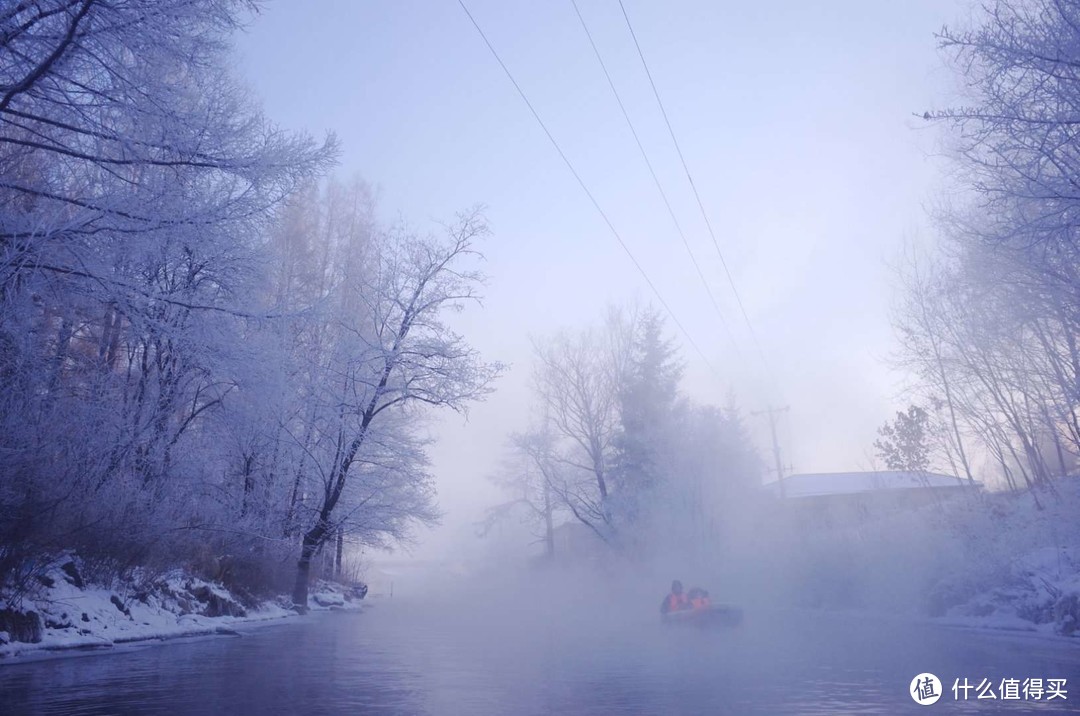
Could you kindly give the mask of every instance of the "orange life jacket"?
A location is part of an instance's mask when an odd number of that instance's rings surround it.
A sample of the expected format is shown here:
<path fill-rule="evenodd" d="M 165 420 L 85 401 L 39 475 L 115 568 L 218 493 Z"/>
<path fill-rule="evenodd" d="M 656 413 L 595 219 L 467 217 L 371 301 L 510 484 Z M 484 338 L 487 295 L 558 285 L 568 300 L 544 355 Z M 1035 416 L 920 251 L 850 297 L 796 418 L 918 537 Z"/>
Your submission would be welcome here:
<path fill-rule="evenodd" d="M 689 599 L 685 593 L 677 594 L 672 593 L 668 595 L 668 610 L 673 611 L 687 608 L 689 605 Z"/>
<path fill-rule="evenodd" d="M 696 597 L 691 600 L 691 606 L 695 609 L 700 609 L 707 608 L 710 603 L 708 597 Z"/>

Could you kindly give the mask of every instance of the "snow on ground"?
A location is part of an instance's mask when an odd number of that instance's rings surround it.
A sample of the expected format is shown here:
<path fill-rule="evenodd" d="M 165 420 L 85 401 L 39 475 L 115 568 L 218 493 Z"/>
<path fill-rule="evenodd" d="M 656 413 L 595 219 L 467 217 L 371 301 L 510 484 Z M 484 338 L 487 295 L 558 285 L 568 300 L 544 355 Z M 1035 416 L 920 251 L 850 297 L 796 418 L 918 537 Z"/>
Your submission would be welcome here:
<path fill-rule="evenodd" d="M 940 583 L 947 595 L 941 602 L 942 612 L 937 616 L 941 622 L 959 625 L 1052 633 L 1080 637 L 1080 522 L 1075 518 L 1080 506 L 1080 478 L 1061 479 L 1055 484 L 1056 494 L 1041 491 L 1038 505 L 1030 493 L 986 495 L 987 504 L 956 508 L 950 515 L 957 539 L 965 543 L 968 560 L 956 566 L 952 574 Z"/>
<path fill-rule="evenodd" d="M 1039 632 L 1080 637 L 1080 519 L 1080 477 L 1062 478 L 1035 493 L 1029 491 L 956 494 L 915 508 L 883 501 L 866 503 L 861 510 L 822 511 L 821 506 L 789 500 L 771 523 L 781 527 L 765 535 L 764 550 L 761 573 L 775 576 L 754 586 L 748 594 L 777 594 L 800 607 L 853 610 L 863 609 L 960 626 Z"/>
<path fill-rule="evenodd" d="M 1000 578 L 988 584 L 960 603 L 950 607 L 940 621 L 957 625 L 1028 631 L 1050 632 L 1070 636 L 1080 636 L 1080 549 L 1076 546 L 1063 546 L 1058 548 L 1042 548 L 1020 555 Z"/>
<path fill-rule="evenodd" d="M 17 620 L 20 633 L 0 630 L 0 662 L 67 650 L 105 648 L 133 642 L 219 634 L 235 634 L 234 626 L 282 619 L 298 615 L 284 596 L 247 607 L 223 586 L 176 570 L 153 580 L 140 579 L 139 575 L 111 586 L 88 584 L 80 577 L 76 558 L 61 561 L 37 579 L 33 593 L 19 598 L 1 596 L 0 625 Z M 309 603 L 312 611 L 362 608 L 360 591 L 344 585 L 320 581 L 314 585 Z"/>

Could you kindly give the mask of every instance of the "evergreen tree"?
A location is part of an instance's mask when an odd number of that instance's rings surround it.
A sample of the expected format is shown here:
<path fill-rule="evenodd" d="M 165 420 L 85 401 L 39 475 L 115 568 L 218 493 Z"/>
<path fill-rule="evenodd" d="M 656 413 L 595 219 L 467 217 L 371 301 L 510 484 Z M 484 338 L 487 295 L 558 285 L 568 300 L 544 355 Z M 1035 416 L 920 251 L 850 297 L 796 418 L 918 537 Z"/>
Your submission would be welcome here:
<path fill-rule="evenodd" d="M 680 401 L 678 390 L 683 368 L 672 340 L 664 336 L 664 320 L 655 309 L 648 309 L 631 323 L 630 357 L 624 365 L 619 394 L 621 424 L 615 440 L 616 454 L 615 466 L 616 486 L 615 507 L 624 519 L 632 522 L 641 518 L 642 508 L 649 501 L 646 495 L 660 487 L 665 481 L 665 464 L 670 463 Z"/>

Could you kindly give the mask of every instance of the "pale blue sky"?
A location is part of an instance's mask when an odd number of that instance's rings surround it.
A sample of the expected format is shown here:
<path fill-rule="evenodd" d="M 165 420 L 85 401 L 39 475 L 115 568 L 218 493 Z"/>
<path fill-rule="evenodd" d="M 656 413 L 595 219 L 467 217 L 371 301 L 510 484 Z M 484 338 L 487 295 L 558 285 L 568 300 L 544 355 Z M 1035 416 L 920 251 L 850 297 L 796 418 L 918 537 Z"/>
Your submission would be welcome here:
<path fill-rule="evenodd" d="M 716 377 L 687 345 L 687 391 L 701 402 L 723 402 L 730 390 L 747 411 L 781 400 L 792 406 L 781 432 L 786 458 L 799 472 L 865 468 L 875 428 L 900 406 L 899 380 L 882 362 L 893 347 L 888 315 L 894 282 L 889 267 L 902 243 L 929 233 L 925 209 L 943 184 L 944 163 L 932 155 L 939 138 L 911 115 L 947 102 L 952 80 L 935 48 L 934 31 L 965 16 L 961 0 L 728 2 L 624 0 L 739 291 L 776 379 L 775 389 L 763 389 L 759 358 L 732 297 L 615 0 L 579 0 L 579 4 L 740 347 L 737 355 L 725 335 L 658 195 L 568 0 L 525 2 L 470 0 L 468 6 L 608 215 L 720 375 Z M 652 294 L 610 234 L 454 0 L 377 2 L 279 0 L 270 4 L 239 42 L 243 74 L 263 100 L 267 113 L 285 128 L 337 132 L 345 147 L 340 175 L 358 174 L 379 188 L 380 214 L 389 221 L 401 215 L 416 225 L 483 202 L 495 234 L 484 248 L 491 280 L 484 309 L 468 311 L 458 326 L 488 356 L 514 364 L 488 402 L 475 408 L 467 426 L 456 416 L 439 423 L 440 443 L 433 451 L 449 534 L 462 529 L 493 496 L 483 477 L 495 468 L 507 431 L 524 427 L 528 404 L 529 338 L 600 319 L 608 302 L 651 301 Z M 765 424 L 753 422 L 763 450 L 767 448 Z"/>

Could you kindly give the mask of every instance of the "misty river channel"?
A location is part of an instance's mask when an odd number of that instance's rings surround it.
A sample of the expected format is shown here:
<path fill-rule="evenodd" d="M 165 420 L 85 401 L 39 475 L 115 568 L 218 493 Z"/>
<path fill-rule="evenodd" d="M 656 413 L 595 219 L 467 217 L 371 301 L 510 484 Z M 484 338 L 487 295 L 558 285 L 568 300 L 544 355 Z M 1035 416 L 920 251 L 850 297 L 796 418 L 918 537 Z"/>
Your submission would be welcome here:
<path fill-rule="evenodd" d="M 0 666 L 0 711 L 4 714 L 632 714 L 885 714 L 922 711 L 907 693 L 910 680 L 921 671 L 935 673 L 944 684 L 944 696 L 931 710 L 951 712 L 1057 713 L 1080 708 L 1080 642 L 1029 635 L 969 631 L 828 613 L 748 611 L 741 627 L 708 630 L 662 626 L 654 609 L 629 615 L 617 608 L 524 610 L 490 597 L 440 606 L 421 600 L 376 600 L 365 611 L 315 614 L 273 626 L 241 628 L 242 635 L 130 647 L 102 654 Z M 1069 700 L 1048 702 L 954 700 L 950 687 L 959 676 L 970 680 L 1038 677 L 1069 679 Z"/>

